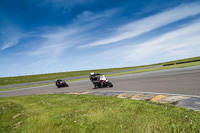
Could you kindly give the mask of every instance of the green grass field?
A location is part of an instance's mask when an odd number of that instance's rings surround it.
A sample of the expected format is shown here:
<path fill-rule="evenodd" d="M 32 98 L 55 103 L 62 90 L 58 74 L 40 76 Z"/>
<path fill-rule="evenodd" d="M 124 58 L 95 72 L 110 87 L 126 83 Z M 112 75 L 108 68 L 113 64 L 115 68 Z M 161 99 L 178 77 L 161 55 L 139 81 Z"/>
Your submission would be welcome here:
<path fill-rule="evenodd" d="M 143 133 L 164 132 L 168 133 L 175 132 L 184 132 L 195 133 L 200 132 L 200 112 L 197 112 L 183 108 L 176 107 L 168 104 L 154 103 L 146 101 L 137 101 L 129 99 L 122 99 L 114 97 L 87 95 L 54 94 L 46 94 L 42 95 L 37 95 L 14 97 L 0 98 L 0 132 L 5 133 L 13 132 L 20 133 L 26 133 L 30 132 L 39 133 L 72 132 L 85 133 L 94 132 L 92 133 L 101 132 L 107 133 L 126 132 L 128 133 L 132 132 Z"/>

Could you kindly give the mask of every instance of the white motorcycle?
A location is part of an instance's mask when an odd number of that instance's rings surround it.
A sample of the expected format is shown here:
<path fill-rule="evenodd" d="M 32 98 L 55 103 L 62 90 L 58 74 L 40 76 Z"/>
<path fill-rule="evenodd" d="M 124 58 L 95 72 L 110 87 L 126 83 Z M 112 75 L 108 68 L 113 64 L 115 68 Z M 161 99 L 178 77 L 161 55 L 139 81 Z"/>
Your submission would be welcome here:
<path fill-rule="evenodd" d="M 113 84 L 108 80 L 107 79 L 105 76 L 106 75 L 101 74 L 97 74 L 91 73 L 89 77 L 90 77 L 91 82 L 93 83 L 94 87 L 95 88 L 99 87 L 100 88 L 110 86 L 108 87 L 113 87 Z"/>

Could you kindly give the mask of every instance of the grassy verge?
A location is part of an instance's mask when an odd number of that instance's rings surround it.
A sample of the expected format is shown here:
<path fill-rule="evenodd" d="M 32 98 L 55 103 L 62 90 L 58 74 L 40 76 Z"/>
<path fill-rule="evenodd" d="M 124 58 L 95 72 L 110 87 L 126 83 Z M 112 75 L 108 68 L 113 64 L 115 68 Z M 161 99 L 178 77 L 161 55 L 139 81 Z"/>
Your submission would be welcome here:
<path fill-rule="evenodd" d="M 0 129 L 1 132 L 33 132 L 42 133 L 46 132 L 50 133 L 61 132 L 78 132 L 82 133 L 91 132 L 137 132 L 141 133 L 146 132 L 200 132 L 200 113 L 190 110 L 183 108 L 179 108 L 172 105 L 167 104 L 153 103 L 145 101 L 138 101 L 127 99 L 122 99 L 114 97 L 99 96 L 89 95 L 79 95 L 57 94 L 47 94 L 43 95 L 36 95 L 4 98 L 0 98 L 0 122 L 1 120 Z"/>
<path fill-rule="evenodd" d="M 191 62 L 193 63 L 188 63 L 175 65 L 169 66 L 160 67 L 152 68 L 145 69 L 133 71 L 124 72 L 120 73 L 110 74 L 107 76 L 112 76 L 123 75 L 128 74 L 139 73 L 153 71 L 164 70 L 169 69 L 180 68 L 184 67 L 193 66 L 200 65 L 200 62 Z"/>
<path fill-rule="evenodd" d="M 193 61 L 200 60 L 200 55 L 199 57 L 195 57 L 184 59 L 172 61 L 163 63 L 163 65 L 167 65 L 176 63 L 180 63 Z"/>
<path fill-rule="evenodd" d="M 32 85 L 19 87 L 9 88 L 5 89 L 1 89 L 0 92 L 3 91 L 13 90 L 26 88 L 33 87 L 41 86 L 45 85 L 49 85 L 53 83 L 46 83 L 44 84 Z"/>
<path fill-rule="evenodd" d="M 162 70 L 169 69 L 178 68 L 191 66 L 200 65 L 200 62 L 194 62 L 192 63 L 188 63 L 175 65 L 162 67 L 152 68 L 139 70 L 124 72 L 119 73 L 111 74 L 106 75 L 107 77 L 121 75 L 129 74 L 138 73 L 153 71 Z M 12 90 L 25 88 L 32 87 L 40 86 L 45 85 L 49 85 L 53 83 L 45 83 L 47 84 L 42 84 L 34 85 L 19 87 L 5 89 L 1 89 L 0 92 L 3 91 Z M 89 79 L 87 78 L 80 78 L 82 79 L 78 79 L 68 80 L 67 82 L 82 80 Z"/>

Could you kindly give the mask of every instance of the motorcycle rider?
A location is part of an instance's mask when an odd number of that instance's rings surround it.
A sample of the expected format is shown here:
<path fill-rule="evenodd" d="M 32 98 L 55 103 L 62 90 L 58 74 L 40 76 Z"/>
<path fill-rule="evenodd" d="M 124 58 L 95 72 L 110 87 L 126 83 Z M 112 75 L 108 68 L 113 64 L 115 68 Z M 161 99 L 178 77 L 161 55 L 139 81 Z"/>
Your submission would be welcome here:
<path fill-rule="evenodd" d="M 89 77 L 94 86 L 95 89 L 98 83 L 97 80 L 97 77 L 95 76 L 100 75 L 99 73 L 95 74 L 94 72 L 91 72 Z"/>
<path fill-rule="evenodd" d="M 56 82 L 58 84 L 60 84 L 61 80 L 59 79 L 57 79 Z"/>

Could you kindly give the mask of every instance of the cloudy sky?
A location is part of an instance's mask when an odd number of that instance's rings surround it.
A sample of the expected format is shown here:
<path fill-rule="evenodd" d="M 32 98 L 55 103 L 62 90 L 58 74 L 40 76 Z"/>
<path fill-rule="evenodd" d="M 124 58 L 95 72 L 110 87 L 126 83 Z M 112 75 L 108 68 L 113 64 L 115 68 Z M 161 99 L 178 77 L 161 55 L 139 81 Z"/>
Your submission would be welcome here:
<path fill-rule="evenodd" d="M 200 56 L 200 4 L 199 0 L 0 0 L 0 77 L 34 74 L 58 72 L 94 69 L 144 65 L 191 57 Z"/>

